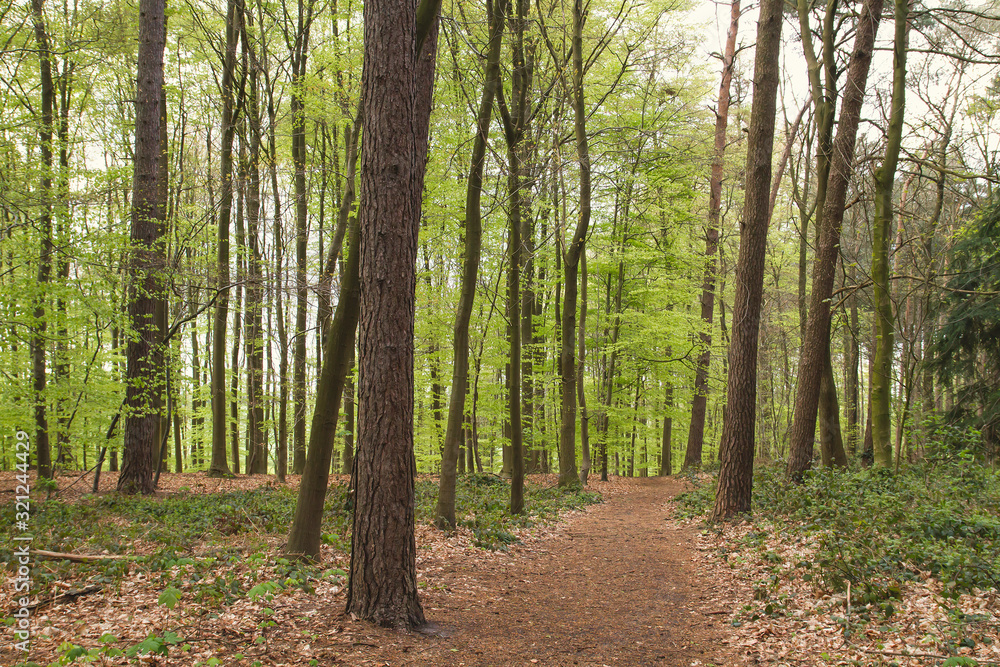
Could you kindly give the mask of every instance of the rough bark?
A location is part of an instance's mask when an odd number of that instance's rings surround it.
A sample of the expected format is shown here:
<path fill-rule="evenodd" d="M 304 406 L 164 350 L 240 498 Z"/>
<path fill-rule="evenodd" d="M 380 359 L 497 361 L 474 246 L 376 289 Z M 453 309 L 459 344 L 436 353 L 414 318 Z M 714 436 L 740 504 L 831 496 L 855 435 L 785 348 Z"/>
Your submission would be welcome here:
<path fill-rule="evenodd" d="M 415 266 L 436 40 L 436 20 L 423 58 L 415 58 L 415 4 L 407 0 L 371 0 L 365 4 L 365 55 L 362 82 L 363 135 L 360 186 L 360 304 L 357 451 L 355 462 L 355 505 L 347 612 L 384 626 L 411 627 L 425 623 L 416 585 L 414 523 L 415 462 L 413 450 Z"/>
<path fill-rule="evenodd" d="M 853 170 L 855 142 L 874 43 L 884 0 L 866 0 L 859 19 L 845 87 L 839 124 L 833 146 L 829 180 L 822 213 L 820 236 L 813 270 L 812 291 L 799 371 L 793 424 L 790 435 L 790 454 L 787 469 L 790 478 L 798 480 L 811 465 L 821 382 L 830 332 L 830 301 L 839 251 L 840 232 L 845 210 L 847 187 Z"/>
<path fill-rule="evenodd" d="M 783 2 L 779 0 L 766 0 L 762 3 L 758 23 L 753 94 L 747 152 L 745 194 L 737 265 L 732 337 L 729 349 L 728 392 L 720 450 L 721 463 L 716 499 L 711 519 L 716 522 L 749 511 L 751 502 L 756 409 L 758 340 L 768 226 L 769 194 L 778 84 Z"/>
<path fill-rule="evenodd" d="M 165 9 L 163 0 L 142 0 L 137 71 L 135 155 L 131 231 L 129 317 L 137 335 L 128 342 L 126 353 L 126 415 L 124 431 L 124 459 L 116 488 L 123 493 L 153 493 L 153 478 L 159 443 L 153 440 L 159 416 L 153 409 L 150 392 L 158 383 L 153 351 L 161 344 L 162 333 L 154 316 L 160 297 L 160 272 L 163 268 L 164 258 L 161 242 L 165 209 L 160 186 L 161 114 L 163 79 L 163 53 L 165 41 Z"/>

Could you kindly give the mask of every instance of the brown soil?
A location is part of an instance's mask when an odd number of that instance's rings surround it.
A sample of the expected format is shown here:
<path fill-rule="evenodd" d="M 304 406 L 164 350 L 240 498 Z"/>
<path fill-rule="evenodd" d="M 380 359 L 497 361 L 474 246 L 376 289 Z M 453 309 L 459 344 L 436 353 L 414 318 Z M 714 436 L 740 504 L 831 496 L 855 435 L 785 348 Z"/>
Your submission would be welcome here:
<path fill-rule="evenodd" d="M 31 657 L 45 665 L 58 658 L 64 640 L 94 648 L 105 631 L 118 636 L 120 649 L 149 635 L 175 629 L 192 648 L 143 662 L 163 666 L 203 665 L 212 656 L 226 666 L 261 664 L 269 667 L 422 665 L 475 666 L 537 665 L 642 666 L 736 665 L 732 627 L 728 623 L 737 593 L 730 571 L 709 558 L 705 540 L 693 524 L 671 520 L 671 499 L 684 489 L 684 481 L 671 477 L 591 483 L 606 501 L 570 515 L 558 524 L 533 529 L 506 554 L 473 549 L 468 531 L 450 537 L 429 526 L 417 526 L 418 579 L 429 628 L 422 632 L 390 631 L 345 617 L 343 581 L 319 581 L 314 594 L 288 590 L 268 601 L 241 599 L 223 609 L 196 604 L 187 593 L 183 603 L 170 612 L 156 601 L 164 582 L 131 572 L 120 587 L 41 610 L 34 619 L 36 634 Z M 169 475 L 162 480 L 166 494 L 178 488 L 202 493 L 269 483 L 267 477 L 219 481 L 193 475 Z M 344 557 L 326 551 L 325 566 L 348 569 Z M 17 659 L 6 640 L 0 650 L 0 664 L 9 665 Z M 7 571 L 0 599 L 7 608 L 11 574 Z M 125 665 L 125 658 L 103 658 L 102 665 Z M 249 582 L 266 575 L 246 572 Z M 113 489 L 113 473 L 102 483 Z"/>
<path fill-rule="evenodd" d="M 668 501 L 683 489 L 683 482 L 673 478 L 652 478 L 633 482 L 627 492 L 570 519 L 556 535 L 517 550 L 513 558 L 465 561 L 427 573 L 429 588 L 422 597 L 427 619 L 433 625 L 430 636 L 373 630 L 370 640 L 355 640 L 353 654 L 339 657 L 347 664 L 474 665 L 656 665 L 673 666 L 737 664 L 727 646 L 726 620 L 730 610 L 717 601 L 719 585 L 698 566 L 702 556 L 696 548 L 697 528 L 670 523 Z M 359 624 L 346 622 L 356 632 Z"/>

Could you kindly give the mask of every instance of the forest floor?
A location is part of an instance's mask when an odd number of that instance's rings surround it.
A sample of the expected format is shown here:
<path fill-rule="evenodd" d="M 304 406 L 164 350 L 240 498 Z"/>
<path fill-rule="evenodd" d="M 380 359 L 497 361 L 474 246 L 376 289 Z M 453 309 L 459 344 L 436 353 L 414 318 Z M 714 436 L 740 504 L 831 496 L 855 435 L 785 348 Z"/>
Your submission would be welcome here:
<path fill-rule="evenodd" d="M 188 602 L 192 595 L 184 592 L 180 603 L 168 610 L 162 603 L 163 580 L 134 568 L 116 588 L 36 610 L 32 660 L 40 664 L 66 664 L 67 646 L 101 647 L 99 638 L 111 636 L 118 647 L 174 632 L 183 639 L 164 657 L 145 657 L 142 664 L 175 665 L 615 665 L 658 665 L 673 666 L 737 664 L 729 644 L 728 620 L 738 595 L 732 575 L 698 548 L 698 526 L 672 520 L 671 499 L 687 485 L 679 477 L 591 482 L 605 501 L 524 531 L 506 552 L 477 549 L 467 528 L 449 537 L 427 525 L 417 525 L 418 578 L 429 629 L 423 632 L 402 632 L 380 629 L 345 616 L 343 577 L 319 577 L 310 593 L 289 588 L 273 596 L 237 599 L 226 606 Z M 166 496 L 178 491 L 213 492 L 248 488 L 248 477 L 216 482 L 197 475 L 168 475 L 162 481 Z M 89 659 L 95 664 L 135 664 L 104 650 Z M 13 574 L 9 574 L 0 597 L 2 608 L 12 609 Z M 0 650 L 0 665 L 12 665 L 18 661 L 7 638 Z M 324 565 L 347 569 L 345 557 L 329 550 Z M 252 571 L 227 573 L 230 579 L 253 583 L 260 574 Z M 78 589 L 81 583 L 61 582 L 59 589 Z M 114 485 L 114 475 L 106 473 L 101 487 Z M 6 477 L 0 477 L 0 492 L 6 491 Z"/>
<path fill-rule="evenodd" d="M 43 603 L 34 610 L 31 664 L 13 650 L 12 629 L 0 630 L 0 667 L 67 664 L 258 667 L 450 665 L 459 666 L 556 665 L 606 666 L 841 665 L 901 667 L 1000 664 L 1000 611 L 996 591 L 945 601 L 943 586 L 931 576 L 920 577 L 898 590 L 891 621 L 845 604 L 846 594 L 826 590 L 801 568 L 817 560 L 811 545 L 780 521 L 737 522 L 719 530 L 677 510 L 676 496 L 693 486 L 683 477 L 592 480 L 587 489 L 601 494 L 604 501 L 535 522 L 492 544 L 500 550 L 483 549 L 473 520 L 449 535 L 419 521 L 416 534 L 418 585 L 428 627 L 419 633 L 381 629 L 344 615 L 347 561 L 344 525 L 325 536 L 321 567 L 303 568 L 280 558 L 287 524 L 275 507 L 291 507 L 295 492 L 266 477 L 211 480 L 194 473 L 164 476 L 158 498 L 141 507 L 161 518 L 169 513 L 166 502 L 188 503 L 180 523 L 205 515 L 209 530 L 166 520 L 159 528 L 125 513 L 123 500 L 103 491 L 113 489 L 115 474 L 106 474 L 97 499 L 65 490 L 73 478 L 61 479 L 61 501 L 79 509 L 43 505 L 60 534 L 49 534 L 67 551 L 102 554 L 95 542 L 111 544 L 107 562 L 84 564 L 38 558 L 32 576 L 42 583 L 32 590 Z M 0 583 L 0 608 L 9 619 L 14 609 L 15 571 L 9 564 Z M 13 473 L 0 473 L 0 499 L 14 497 Z M 177 530 L 176 555 L 164 555 L 165 531 Z M 554 485 L 555 477 L 531 476 L 532 489 Z M 10 550 L 0 546 L 0 561 L 11 561 Z"/>

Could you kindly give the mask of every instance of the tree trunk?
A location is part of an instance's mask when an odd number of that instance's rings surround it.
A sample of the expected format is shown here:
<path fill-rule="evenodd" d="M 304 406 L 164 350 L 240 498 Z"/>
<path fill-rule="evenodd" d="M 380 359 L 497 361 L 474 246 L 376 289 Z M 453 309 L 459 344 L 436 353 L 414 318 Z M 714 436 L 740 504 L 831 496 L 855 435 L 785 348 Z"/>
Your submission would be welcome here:
<path fill-rule="evenodd" d="M 163 0 L 142 0 L 137 70 L 135 164 L 132 203 L 129 317 L 137 335 L 128 342 L 126 356 L 126 415 L 124 433 L 124 460 L 117 484 L 118 492 L 151 494 L 159 443 L 153 440 L 159 415 L 152 411 L 149 389 L 159 385 L 154 361 L 156 348 L 161 345 L 162 333 L 154 316 L 162 290 L 160 273 L 165 260 L 161 241 L 165 211 L 159 179 L 163 177 L 160 169 L 163 72 L 163 53 L 165 41 L 165 9 Z"/>
<path fill-rule="evenodd" d="M 827 341 L 826 358 L 820 388 L 820 397 L 818 407 L 818 416 L 820 435 L 822 464 L 826 467 L 836 467 L 847 468 L 848 462 L 844 448 L 840 424 L 840 413 L 830 352 L 830 342 L 828 336 Z"/>
<path fill-rule="evenodd" d="M 750 511 L 756 410 L 758 338 L 768 226 L 769 194 L 779 68 L 783 1 L 765 0 L 761 6 L 758 25 L 753 94 L 747 153 L 745 194 L 737 268 L 732 338 L 729 348 L 728 391 L 720 450 L 721 464 L 716 499 L 711 519 L 717 521 Z"/>
<path fill-rule="evenodd" d="M 320 555 L 321 533 L 324 505 L 333 456 L 333 446 L 346 378 L 351 369 L 359 314 L 359 246 L 360 230 L 356 217 L 350 224 L 350 255 L 347 260 L 339 302 L 326 340 L 325 361 L 322 367 L 304 472 L 300 483 L 296 510 L 286 548 L 289 555 L 317 561 Z"/>
<path fill-rule="evenodd" d="M 350 352 L 349 364 L 345 390 L 346 394 L 344 401 L 346 434 L 344 438 L 342 469 L 342 474 L 351 474 L 353 469 L 356 422 L 354 373 L 355 369 L 356 357 L 353 346 Z"/>
<path fill-rule="evenodd" d="M 577 389 L 580 412 L 581 444 L 581 455 L 580 484 L 586 487 L 591 466 L 591 454 L 589 440 L 589 416 L 587 410 L 584 380 L 584 374 L 586 351 L 587 284 L 588 280 L 586 254 L 584 253 L 580 257 L 581 269 L 580 317 L 578 335 L 578 351 Z"/>
<path fill-rule="evenodd" d="M 709 210 L 706 231 L 705 269 L 701 300 L 701 316 L 703 323 L 699 336 L 700 352 L 697 361 L 688 438 L 684 464 L 684 469 L 701 468 L 708 389 L 708 376 L 710 367 L 715 290 L 716 256 L 718 244 L 722 195 L 722 187 L 730 95 L 741 7 L 740 0 L 731 0 L 731 20 L 727 35 L 716 115 L 713 160 L 711 169 Z"/>
<path fill-rule="evenodd" d="M 412 627 L 425 623 L 418 597 L 415 564 L 413 414 L 413 331 L 415 311 L 415 266 L 436 43 L 437 15 L 435 10 L 426 49 L 416 50 L 414 3 L 371 0 L 364 7 L 366 40 L 362 81 L 363 135 L 359 207 L 361 233 L 360 254 L 359 405 L 354 516 L 347 612 L 385 627 Z"/>
<path fill-rule="evenodd" d="M 267 474 L 264 432 L 264 409 L 263 270 L 263 261 L 260 239 L 261 183 L 260 169 L 262 136 L 259 97 L 259 67 L 249 67 L 248 122 L 250 135 L 249 140 L 248 188 L 246 194 L 246 206 L 247 280 L 245 313 L 244 352 L 247 368 L 246 384 L 247 414 L 247 455 L 246 474 Z M 254 22 L 248 7 L 244 16 L 244 24 Z M 255 62 L 259 59 L 258 54 L 251 54 Z M 247 40 L 246 49 L 254 48 Z"/>
<path fill-rule="evenodd" d="M 558 483 L 560 487 L 572 487 L 580 484 L 576 466 L 576 363 L 574 345 L 576 334 L 576 318 L 579 260 L 584 250 L 591 215 L 591 169 L 583 82 L 584 76 L 582 46 L 584 25 L 586 18 L 583 7 L 583 0 L 574 0 L 573 7 L 572 58 L 572 70 L 574 126 L 580 173 L 580 188 L 579 211 L 576 229 L 563 257 L 564 291 L 560 331 L 561 340 L 560 363 L 562 398 L 561 425 L 559 439 L 559 476 Z"/>
<path fill-rule="evenodd" d="M 482 224 L 481 197 L 488 135 L 492 116 L 493 103 L 499 79 L 499 67 L 505 13 L 490 0 L 486 3 L 490 26 L 490 38 L 484 74 L 484 86 L 477 117 L 477 132 L 474 142 L 466 194 L 463 268 L 459 302 L 454 325 L 452 387 L 449 401 L 448 418 L 443 448 L 436 515 L 436 525 L 440 528 L 454 529 L 456 525 L 455 504 L 456 467 L 460 453 L 459 442 L 464 423 L 466 398 L 469 380 L 469 329 L 477 284 L 482 242 Z M 466 446 L 471 448 L 472 443 L 470 438 Z"/>
<path fill-rule="evenodd" d="M 292 90 L 290 108 L 292 119 L 292 156 L 293 160 L 296 222 L 296 308 L 294 341 L 292 390 L 293 398 L 293 455 L 292 474 L 303 473 L 306 456 L 306 359 L 308 291 L 307 271 L 308 267 L 308 219 L 306 175 L 305 98 L 305 78 L 313 3 L 305 4 L 300 0 L 298 7 L 298 22 L 292 57 Z"/>
<path fill-rule="evenodd" d="M 46 388 L 47 381 L 46 352 L 47 343 L 46 294 L 51 277 L 54 248 L 53 241 L 51 196 L 53 159 L 52 151 L 54 90 L 51 65 L 52 55 L 43 13 L 43 0 L 32 0 L 35 34 L 39 57 L 41 84 L 41 122 L 39 140 L 42 165 L 39 189 L 42 199 L 39 221 L 42 235 L 37 276 L 38 292 L 34 303 L 31 342 L 36 459 L 39 477 L 51 479 L 53 475 L 49 437 Z M 148 25 L 144 22 L 141 27 L 146 30 L 144 44 L 148 48 L 158 40 L 155 25 Z M 153 196 L 151 203 L 155 208 L 155 158 L 152 166 L 144 165 L 145 170 L 152 169 L 151 184 L 145 184 L 144 192 Z M 154 106 L 157 116 L 152 128 L 143 128 L 144 136 L 155 130 L 156 134 L 152 135 L 158 147 L 158 109 Z M 131 389 L 133 401 L 139 406 L 139 387 Z M 136 233 L 135 222 L 140 221 L 133 210 L 133 239 Z M 142 446 L 144 441 L 136 438 L 137 445 Z M 152 216 L 146 215 L 147 228 Z M 136 421 L 136 427 L 146 424 Z M 138 490 L 146 490 L 144 484 Z M 135 306 L 130 302 L 130 311 Z M 133 437 L 138 434 L 133 429 Z M 141 255 L 135 261 L 141 261 Z"/>
<path fill-rule="evenodd" d="M 894 328 L 894 315 L 889 282 L 889 247 L 893 214 L 893 188 L 903 132 L 904 113 L 909 0 L 894 0 L 895 26 L 893 57 L 893 81 L 890 116 L 886 136 L 886 149 L 882 165 L 875 172 L 875 216 L 873 222 L 873 239 L 872 278 L 875 306 L 875 347 L 874 363 L 869 383 L 872 412 L 874 466 L 885 468 L 892 467 L 891 413 L 891 389 L 893 380 Z"/>
<path fill-rule="evenodd" d="M 229 0 L 227 12 L 226 35 L 226 45 L 221 82 L 222 102 L 222 141 L 220 162 L 221 182 L 218 224 L 218 243 L 216 288 L 220 291 L 216 303 L 213 324 L 212 371 L 211 389 L 213 426 L 212 449 L 212 459 L 208 472 L 209 477 L 228 476 L 232 474 L 227 462 L 226 444 L 226 349 L 229 296 L 229 272 L 230 252 L 229 231 L 233 192 L 233 142 L 236 122 L 233 83 L 237 43 L 239 32 L 236 18 L 237 0 Z"/>
<path fill-rule="evenodd" d="M 659 476 L 665 476 L 672 475 L 672 418 L 671 413 L 674 403 L 674 391 L 673 384 L 668 381 L 665 387 L 664 413 L 661 446 L 661 455 Z"/>
<path fill-rule="evenodd" d="M 841 227 L 844 215 L 848 182 L 853 171 L 855 141 L 874 43 L 884 0 L 866 0 L 860 17 L 844 90 L 841 115 L 833 150 L 829 181 L 821 219 L 820 240 L 817 248 L 810 304 L 799 372 L 793 424 L 790 436 L 790 453 L 787 470 L 789 477 L 798 480 L 811 464 L 821 380 L 830 330 L 830 299 L 835 273 Z"/>

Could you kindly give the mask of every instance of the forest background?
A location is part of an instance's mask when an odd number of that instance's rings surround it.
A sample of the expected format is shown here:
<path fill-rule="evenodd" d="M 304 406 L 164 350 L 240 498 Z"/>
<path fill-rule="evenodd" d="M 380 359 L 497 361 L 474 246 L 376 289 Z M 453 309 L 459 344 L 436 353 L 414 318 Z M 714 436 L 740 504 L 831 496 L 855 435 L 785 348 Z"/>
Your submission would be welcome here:
<path fill-rule="evenodd" d="M 323 337 L 342 294 L 356 204 L 362 28 L 361 3 L 335 1 L 187 3 L 168 6 L 161 133 L 162 215 L 152 264 L 135 273 L 136 242 L 131 239 L 138 13 L 134 4 L 33 1 L 0 9 L 0 160 L 0 338 L 0 468 L 16 467 L 16 430 L 32 431 L 42 473 L 93 468 L 105 448 L 113 471 L 125 446 L 120 423 L 151 405 L 162 470 L 284 474 L 303 472 L 325 354 Z M 414 447 L 418 472 L 439 472 L 449 412 L 455 317 L 469 263 L 470 221 L 481 205 L 481 248 L 469 315 L 467 392 L 461 402 L 457 469 L 512 474 L 514 437 L 523 442 L 525 472 L 563 471 L 580 456 L 581 474 L 653 475 L 716 461 L 723 422 L 729 360 L 751 99 L 752 9 L 733 4 L 727 44 L 707 55 L 702 8 L 675 2 L 568 3 L 444 3 L 440 29 L 417 269 Z M 802 364 L 821 348 L 827 370 L 817 400 L 823 463 L 861 458 L 887 466 L 941 451 L 993 461 L 998 449 L 998 254 L 994 207 L 1000 103 L 995 7 L 897 2 L 883 19 L 865 95 L 829 295 L 819 297 L 832 313 L 823 348 L 804 346 L 815 269 L 837 99 L 843 95 L 861 6 L 833 2 L 786 4 L 758 355 L 754 435 L 758 460 L 788 459 Z M 127 347 L 141 338 L 131 307 L 136 274 L 152 279 L 143 290 L 161 297 L 152 316 L 163 342 L 150 349 L 146 379 L 126 379 Z M 331 466 L 336 471 L 351 469 L 355 418 L 354 377 L 348 372 Z M 558 448 L 569 378 L 578 420 L 569 450 Z M 900 52 L 906 105 L 898 91 Z M 143 400 L 125 405 L 127 386 Z M 469 205 L 477 181 L 482 204 Z"/>

